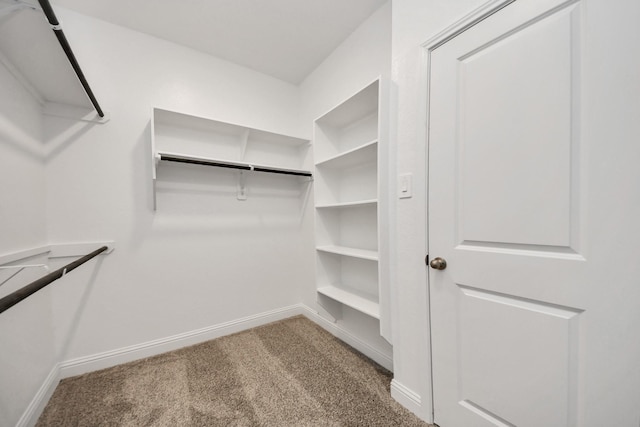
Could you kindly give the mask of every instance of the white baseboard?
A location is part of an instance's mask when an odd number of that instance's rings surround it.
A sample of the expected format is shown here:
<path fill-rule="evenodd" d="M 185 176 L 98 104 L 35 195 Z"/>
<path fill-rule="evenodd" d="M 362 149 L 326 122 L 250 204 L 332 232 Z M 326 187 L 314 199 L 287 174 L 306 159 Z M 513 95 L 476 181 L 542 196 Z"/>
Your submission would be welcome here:
<path fill-rule="evenodd" d="M 394 378 L 391 383 L 391 396 L 403 406 L 408 409 L 415 414 L 419 416 L 423 413 L 422 402 L 421 396 L 417 393 L 405 386 L 396 380 Z"/>
<path fill-rule="evenodd" d="M 301 304 L 302 314 L 335 336 L 387 369 L 393 372 L 393 359 L 387 355 L 381 352 L 363 341 L 348 331 L 342 328 L 339 324 L 333 323 L 325 318 L 320 316 L 318 312 L 303 304 Z"/>
<path fill-rule="evenodd" d="M 330 322 L 305 305 L 301 304 L 294 305 L 196 330 L 131 346 L 65 361 L 60 364 L 60 378 L 66 378 L 110 367 L 174 350 L 224 336 L 301 314 L 313 321 L 326 330 L 389 370 L 393 370 L 393 361 L 391 357 L 387 356 L 342 328 L 338 325 Z"/>
<path fill-rule="evenodd" d="M 30 427 L 34 426 L 52 395 L 61 379 L 114 366 L 136 360 L 160 354 L 252 328 L 290 317 L 302 314 L 303 310 L 300 304 L 263 313 L 176 335 L 136 345 L 79 358 L 61 362 L 55 365 L 17 423 L 15 427 Z"/>
<path fill-rule="evenodd" d="M 85 373 L 103 369 L 140 359 L 153 356 L 210 340 L 297 315 L 303 314 L 299 304 L 274 310 L 176 335 L 114 350 L 65 361 L 60 364 L 60 378 L 67 378 Z"/>
<path fill-rule="evenodd" d="M 60 368 L 58 363 L 52 369 L 40 388 L 18 421 L 15 427 L 33 427 L 42 413 L 46 405 L 53 394 L 60 380 Z"/>

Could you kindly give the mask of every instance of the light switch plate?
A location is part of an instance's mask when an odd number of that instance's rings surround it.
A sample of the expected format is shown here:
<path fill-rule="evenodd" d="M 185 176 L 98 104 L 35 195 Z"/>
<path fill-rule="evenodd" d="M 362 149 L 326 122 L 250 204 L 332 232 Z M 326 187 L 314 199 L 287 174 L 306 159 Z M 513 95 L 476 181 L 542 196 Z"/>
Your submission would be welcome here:
<path fill-rule="evenodd" d="M 409 174 L 403 174 L 398 176 L 398 196 L 400 199 L 407 198 L 412 198 L 412 174 L 408 173 Z"/>

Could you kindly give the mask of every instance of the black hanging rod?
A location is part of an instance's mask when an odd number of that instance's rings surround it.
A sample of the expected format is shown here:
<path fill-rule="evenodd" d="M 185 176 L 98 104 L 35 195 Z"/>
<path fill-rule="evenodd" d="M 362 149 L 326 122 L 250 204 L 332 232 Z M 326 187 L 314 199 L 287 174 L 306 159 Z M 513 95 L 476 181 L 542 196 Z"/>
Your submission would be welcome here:
<path fill-rule="evenodd" d="M 270 173 L 299 176 L 312 177 L 312 173 L 307 171 L 301 171 L 266 167 L 262 166 L 255 166 L 247 164 L 221 161 L 217 160 L 201 158 L 194 158 L 190 157 L 159 153 L 158 155 L 160 160 L 165 161 L 210 166 L 235 169 Z"/>
<path fill-rule="evenodd" d="M 0 314 L 31 295 L 45 287 L 54 281 L 95 257 L 109 248 L 106 245 L 77 260 L 68 264 L 61 268 L 38 279 L 27 285 L 0 299 Z"/>
<path fill-rule="evenodd" d="M 39 3 L 60 44 L 86 93 L 94 107 L 99 117 L 103 118 L 105 115 L 93 93 L 68 42 L 50 3 L 49 0 L 38 0 Z"/>

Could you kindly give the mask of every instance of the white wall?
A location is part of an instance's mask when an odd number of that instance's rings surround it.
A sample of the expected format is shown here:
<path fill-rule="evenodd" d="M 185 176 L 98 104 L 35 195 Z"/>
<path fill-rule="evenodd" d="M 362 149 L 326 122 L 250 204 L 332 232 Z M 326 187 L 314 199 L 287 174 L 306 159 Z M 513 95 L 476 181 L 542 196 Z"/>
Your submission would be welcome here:
<path fill-rule="evenodd" d="M 93 88 L 111 119 L 107 124 L 87 124 L 48 116 L 45 121 L 46 197 L 49 241 L 55 243 L 116 240 L 116 250 L 90 267 L 78 270 L 51 294 L 57 360 L 67 360 L 153 340 L 303 301 L 316 310 L 315 269 L 312 206 L 281 200 L 263 203 L 269 212 L 287 213 L 277 227 L 263 227 L 265 219 L 253 201 L 239 202 L 232 195 L 183 195 L 176 199 L 160 198 L 157 213 L 151 210 L 149 143 L 151 106 L 156 106 L 284 133 L 311 138 L 313 120 L 379 76 L 391 77 L 395 114 L 391 142 L 396 147 L 397 173 L 414 173 L 414 198 L 395 200 L 396 220 L 389 224 L 397 252 L 394 261 L 393 348 L 378 335 L 378 322 L 347 308 L 338 325 L 384 355 L 394 356 L 395 381 L 422 398 L 418 412 L 425 420 L 431 418 L 427 311 L 425 199 L 426 187 L 422 50 L 419 45 L 485 1 L 477 0 L 450 2 L 442 0 L 395 0 L 384 5 L 362 25 L 298 87 L 182 47 L 62 9 L 57 12 L 65 24 L 65 30 Z M 39 218 L 36 236 L 23 244 L 28 247 L 47 240 Z M 0 116 L 8 124 L 22 123 L 20 118 Z M 181 220 L 184 210 L 191 210 L 188 220 Z M 212 210 L 222 205 L 224 216 Z M 2 114 L 12 109 L 2 104 Z"/>
<path fill-rule="evenodd" d="M 392 53 L 394 60 L 402 55 L 411 53 L 415 48 L 431 38 L 441 31 L 466 15 L 473 10 L 488 2 L 488 0 L 458 0 L 454 1 L 438 0 L 394 0 L 393 4 L 392 43 Z"/>
<path fill-rule="evenodd" d="M 0 254 L 15 252 L 19 250 L 46 244 L 45 201 L 45 187 L 42 136 L 43 128 L 41 107 L 8 70 L 0 62 L 0 86 L 2 94 L 0 98 L 0 167 L 0 220 Z"/>
<path fill-rule="evenodd" d="M 76 282 L 55 294 L 56 335 L 61 359 L 67 360 L 185 332 L 304 301 L 309 307 L 316 308 L 313 214 L 312 199 L 308 205 L 275 198 L 267 209 L 288 209 L 285 220 L 273 227 L 256 201 L 238 202 L 233 194 L 169 197 L 159 194 L 157 213 L 150 210 L 149 118 L 152 105 L 288 134 L 311 137 L 313 120 L 379 76 L 390 77 L 391 6 L 388 2 L 357 30 L 298 87 L 271 78 L 191 50 L 65 10 L 60 10 L 68 36 L 103 107 L 111 113 L 111 121 L 103 125 L 79 123 L 51 117 L 46 118 L 47 151 L 48 217 L 51 242 L 116 240 L 116 250 L 102 261 L 97 272 L 87 268 L 75 276 Z M 391 346 L 379 336 L 378 322 L 347 308 L 339 325 L 373 348 L 391 358 Z"/>
<path fill-rule="evenodd" d="M 313 121 L 363 88 L 379 76 L 390 79 L 391 37 L 391 2 L 387 2 L 362 24 L 328 57 L 300 84 L 302 117 L 301 122 L 307 135 L 311 137 L 313 130 Z M 337 325 L 388 358 L 392 358 L 392 346 L 380 337 L 378 321 L 344 306 L 342 318 L 337 320 Z M 317 304 L 316 281 L 304 285 L 304 303 L 322 313 L 325 312 Z M 309 215 L 313 215 L 313 209 L 309 209 Z M 312 259 L 311 269 L 315 268 Z M 308 238 L 313 242 L 313 235 Z"/>
<path fill-rule="evenodd" d="M 5 67 L 0 63 L 0 157 L 0 259 L 7 260 L 4 256 L 26 249 L 45 245 L 47 241 L 45 222 L 45 187 L 42 136 L 42 120 L 41 107 Z M 15 424 L 46 378 L 56 361 L 53 340 L 53 333 L 50 327 L 52 321 L 50 293 L 46 290 L 33 296 L 30 304 L 20 304 L 0 314 L 0 425 L 7 426 Z M 23 286 L 43 274 L 43 269 L 27 269 L 0 286 L 0 298 Z M 46 257 L 31 257 L 18 263 L 46 263 Z M 8 279 L 14 271 L 1 270 L 0 283 Z"/>
<path fill-rule="evenodd" d="M 365 21 L 326 58 L 300 85 L 302 112 L 301 122 L 310 138 L 312 133 L 314 120 L 364 87 L 380 75 L 390 78 L 391 42 L 391 2 L 387 2 Z"/>
<path fill-rule="evenodd" d="M 426 182 L 427 178 L 426 159 L 426 72 L 422 44 L 476 8 L 484 4 L 487 0 L 459 0 L 454 2 L 445 0 L 394 0 L 392 16 L 392 68 L 396 115 L 391 136 L 397 147 L 397 174 L 412 173 L 414 180 L 414 198 L 396 200 L 397 230 L 395 270 L 396 293 L 393 321 L 394 330 L 394 380 L 420 397 L 420 404 L 414 407 L 421 417 L 429 421 L 432 417 L 428 333 L 428 289 L 426 267 L 424 258 L 427 253 L 426 202 Z"/>
<path fill-rule="evenodd" d="M 62 361 L 187 332 L 300 302 L 302 289 L 315 279 L 307 268 L 314 249 L 304 230 L 312 229 L 311 218 L 302 216 L 300 198 L 288 199 L 277 196 L 264 200 L 252 199 L 249 180 L 249 200 L 240 203 L 235 197 L 235 185 L 218 194 L 210 189 L 215 176 L 196 167 L 178 168 L 164 178 L 182 180 L 185 173 L 197 180 L 192 187 L 174 194 L 159 194 L 157 212 L 151 211 L 150 117 L 154 106 L 288 134 L 300 134 L 297 87 L 183 47 L 62 9 L 58 10 L 70 42 L 97 97 L 112 119 L 106 124 L 80 123 L 48 116 L 45 123 L 47 151 L 47 215 L 50 240 L 55 243 L 115 240 L 115 251 L 100 261 L 99 268 L 79 270 L 54 297 L 56 336 Z M 277 213 L 279 222 L 269 223 Z"/>

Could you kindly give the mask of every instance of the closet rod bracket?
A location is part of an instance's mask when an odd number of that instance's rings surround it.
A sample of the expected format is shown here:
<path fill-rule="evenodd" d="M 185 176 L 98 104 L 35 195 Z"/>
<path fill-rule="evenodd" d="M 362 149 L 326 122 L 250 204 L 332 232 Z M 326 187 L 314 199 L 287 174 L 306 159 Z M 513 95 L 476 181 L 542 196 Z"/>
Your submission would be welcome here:
<path fill-rule="evenodd" d="M 242 201 L 246 201 L 247 199 L 246 184 L 246 176 L 244 172 L 245 171 L 240 170 L 239 174 L 238 183 L 237 196 L 237 200 Z M 253 170 L 252 166 L 250 170 Z"/>

